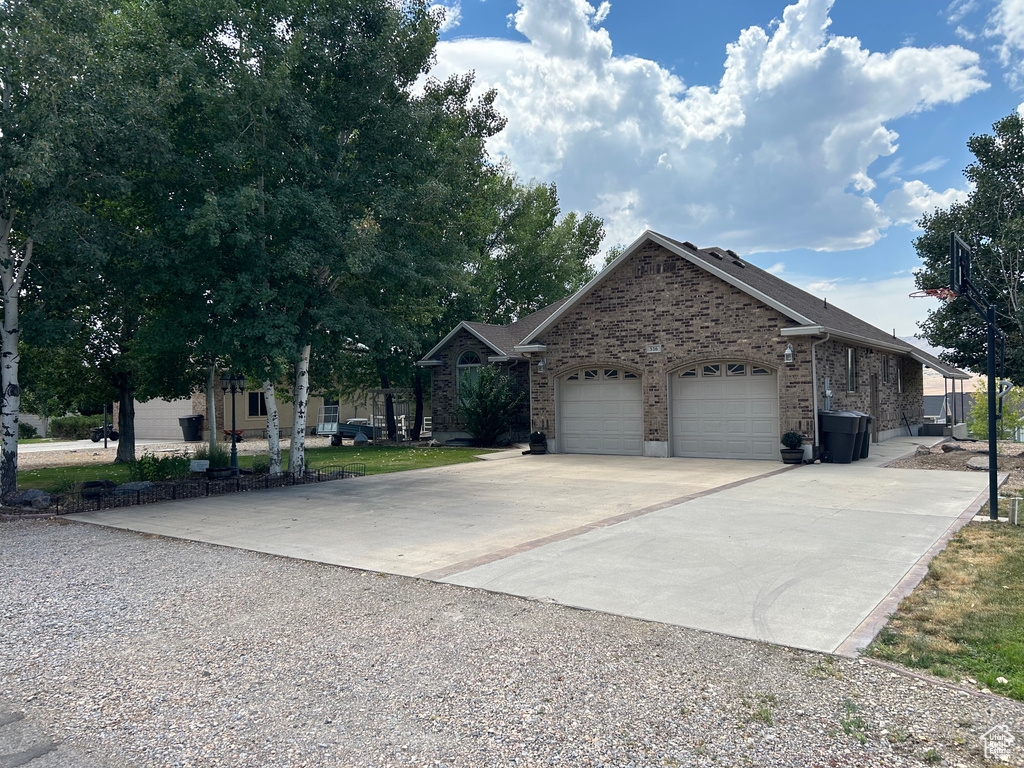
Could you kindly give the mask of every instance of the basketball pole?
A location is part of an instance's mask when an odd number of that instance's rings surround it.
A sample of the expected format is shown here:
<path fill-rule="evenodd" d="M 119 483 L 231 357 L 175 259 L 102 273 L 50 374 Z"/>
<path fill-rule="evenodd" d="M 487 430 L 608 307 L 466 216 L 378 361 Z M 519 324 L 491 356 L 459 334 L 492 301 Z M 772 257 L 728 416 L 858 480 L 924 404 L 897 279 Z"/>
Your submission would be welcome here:
<path fill-rule="evenodd" d="M 950 233 L 950 289 L 958 295 L 966 298 L 976 312 L 987 322 L 987 364 L 988 384 L 987 388 L 988 420 L 990 521 L 998 521 L 998 465 L 996 429 L 999 416 L 997 412 L 996 379 L 996 338 L 997 330 L 995 305 L 974 288 L 970 278 L 970 259 L 973 254 L 971 250 L 957 235 L 955 231 Z M 1005 337 L 1000 330 L 999 334 L 1005 345 Z M 983 300 L 987 309 L 982 307 Z"/>
<path fill-rule="evenodd" d="M 993 521 L 998 521 L 998 474 L 997 451 L 997 437 L 996 432 L 998 415 L 996 411 L 996 356 L 995 352 L 996 338 L 995 334 L 996 326 L 995 307 L 990 303 L 987 309 L 987 340 L 988 344 L 987 357 L 988 388 L 987 395 L 988 403 L 989 471 L 990 510 L 989 519 Z"/>

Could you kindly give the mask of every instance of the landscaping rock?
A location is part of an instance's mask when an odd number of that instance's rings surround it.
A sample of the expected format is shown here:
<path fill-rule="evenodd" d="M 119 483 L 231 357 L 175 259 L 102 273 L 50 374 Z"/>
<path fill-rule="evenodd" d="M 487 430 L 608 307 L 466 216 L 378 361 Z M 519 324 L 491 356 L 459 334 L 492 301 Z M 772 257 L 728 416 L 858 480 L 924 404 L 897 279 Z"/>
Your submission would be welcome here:
<path fill-rule="evenodd" d="M 137 492 L 143 492 L 151 490 L 156 485 L 150 481 L 137 481 L 135 482 L 131 482 L 120 485 L 114 490 L 114 495 L 120 495 L 133 494 Z"/>
<path fill-rule="evenodd" d="M 927 455 L 931 455 L 931 451 L 929 447 L 921 445 L 923 446 L 919 446 L 916 450 L 916 455 L 920 456 Z"/>
<path fill-rule="evenodd" d="M 989 468 L 989 461 L 987 457 L 980 456 L 974 457 L 968 460 L 967 465 L 968 469 L 979 471 L 987 471 Z"/>
<path fill-rule="evenodd" d="M 50 495 L 39 489 L 30 489 L 19 493 L 9 495 L 5 500 L 7 506 L 28 507 L 35 509 L 40 510 L 49 508 L 51 502 Z"/>
<path fill-rule="evenodd" d="M 964 448 L 954 443 L 946 442 L 941 445 L 941 450 L 945 453 L 964 450 Z"/>

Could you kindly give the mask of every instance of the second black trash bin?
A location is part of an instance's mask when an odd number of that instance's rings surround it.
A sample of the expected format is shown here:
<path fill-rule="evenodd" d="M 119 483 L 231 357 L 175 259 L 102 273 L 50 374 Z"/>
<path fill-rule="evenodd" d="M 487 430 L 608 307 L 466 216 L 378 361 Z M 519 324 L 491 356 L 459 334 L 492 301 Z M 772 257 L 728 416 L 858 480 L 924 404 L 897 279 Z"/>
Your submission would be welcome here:
<path fill-rule="evenodd" d="M 847 411 L 819 411 L 820 426 L 823 444 L 823 460 L 838 463 L 847 464 L 852 462 L 856 439 L 860 429 L 860 415 L 853 412 Z"/>
<path fill-rule="evenodd" d="M 862 458 L 864 442 L 869 439 L 867 430 L 868 420 L 869 418 L 867 414 L 857 411 L 848 411 L 859 418 L 859 424 L 852 457 L 852 461 L 857 461 Z"/>
<path fill-rule="evenodd" d="M 869 448 L 872 437 L 872 427 L 873 417 L 870 415 L 866 415 L 866 423 L 864 439 L 862 444 L 860 458 L 869 458 Z"/>
<path fill-rule="evenodd" d="M 203 414 L 196 414 L 179 418 L 179 423 L 182 429 L 183 435 L 183 439 L 188 442 L 197 442 L 202 440 L 202 427 L 204 416 Z"/>

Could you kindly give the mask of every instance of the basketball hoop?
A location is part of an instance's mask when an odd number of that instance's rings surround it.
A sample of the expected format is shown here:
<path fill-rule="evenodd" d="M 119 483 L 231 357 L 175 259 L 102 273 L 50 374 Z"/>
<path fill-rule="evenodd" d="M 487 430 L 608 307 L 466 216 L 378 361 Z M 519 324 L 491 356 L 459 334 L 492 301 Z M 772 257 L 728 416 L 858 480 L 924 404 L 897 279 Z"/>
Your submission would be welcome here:
<path fill-rule="evenodd" d="M 933 297 L 941 299 L 948 302 L 957 298 L 959 294 L 947 287 L 941 287 L 943 288 L 925 289 L 918 290 L 909 294 L 910 298 L 929 297 Z"/>

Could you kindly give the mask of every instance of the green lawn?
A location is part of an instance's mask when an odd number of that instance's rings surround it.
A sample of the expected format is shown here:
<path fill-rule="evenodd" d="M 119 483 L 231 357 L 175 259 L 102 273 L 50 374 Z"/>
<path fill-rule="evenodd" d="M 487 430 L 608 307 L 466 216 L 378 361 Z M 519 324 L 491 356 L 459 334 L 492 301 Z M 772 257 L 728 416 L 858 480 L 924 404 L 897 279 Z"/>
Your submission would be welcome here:
<path fill-rule="evenodd" d="M 994 692 L 1024 701 L 1024 564 L 1024 527 L 999 523 L 973 523 L 963 528 L 931 563 L 928 574 L 916 590 L 901 603 L 898 610 L 866 652 L 872 656 L 906 665 L 925 669 L 934 674 L 958 680 L 969 677 Z"/>
<path fill-rule="evenodd" d="M 398 446 L 370 446 L 358 448 L 346 446 L 310 449 L 306 451 L 307 466 L 314 468 L 343 465 L 356 462 L 365 463 L 367 475 L 441 466 L 475 461 L 474 457 L 488 451 L 474 448 L 441 447 L 435 448 L 417 448 Z M 96 464 L 92 465 L 23 470 L 18 473 L 19 490 L 38 488 L 50 493 L 57 492 L 71 485 L 86 481 L 107 479 L 119 484 L 129 481 L 128 466 L 123 464 Z M 253 456 L 239 455 L 239 467 L 252 466 Z M 287 469 L 288 455 L 285 451 L 284 461 Z"/>

